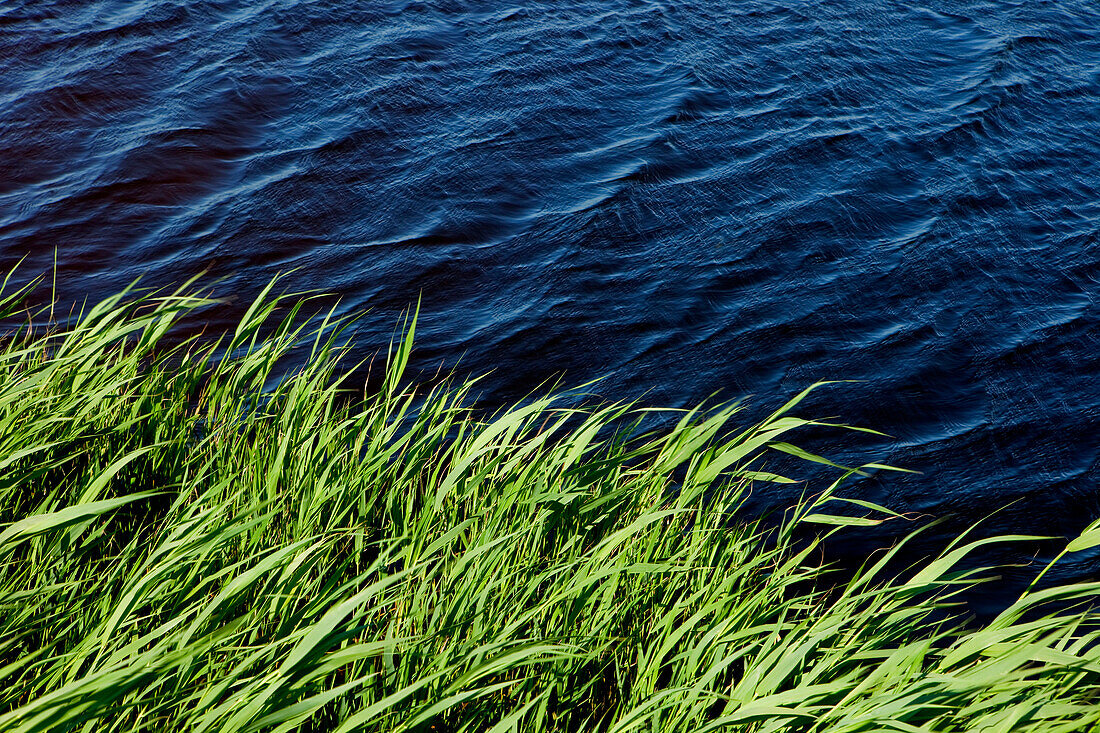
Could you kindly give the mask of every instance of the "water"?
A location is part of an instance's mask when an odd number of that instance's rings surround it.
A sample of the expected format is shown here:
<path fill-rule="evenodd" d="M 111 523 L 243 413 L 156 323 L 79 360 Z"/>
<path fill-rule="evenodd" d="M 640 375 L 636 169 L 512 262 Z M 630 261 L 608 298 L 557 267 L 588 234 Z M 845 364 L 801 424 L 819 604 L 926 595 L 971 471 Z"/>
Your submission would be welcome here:
<path fill-rule="evenodd" d="M 213 316 L 226 326 L 271 274 L 295 268 L 288 285 L 339 293 L 345 312 L 369 309 L 356 338 L 364 355 L 386 343 L 402 310 L 423 293 L 417 370 L 495 371 L 484 383 L 487 404 L 510 401 L 563 372 L 569 385 L 604 375 L 599 394 L 674 406 L 750 394 L 760 410 L 818 379 L 862 380 L 823 391 L 802 411 L 887 431 L 890 441 L 814 435 L 808 441 L 920 470 L 922 474 L 863 483 L 864 495 L 900 508 L 973 520 L 1011 503 L 991 524 L 994 528 L 1065 533 L 1100 514 L 1097 479 L 1100 401 L 1100 7 L 1092 0 L 932 0 L 920 5 L 884 0 L 710 1 L 557 0 L 544 3 L 131 0 L 0 0 L 0 267 L 26 257 L 25 272 L 45 272 L 58 252 L 60 298 L 73 302 L 110 294 L 139 275 L 150 285 L 175 283 L 205 268 L 237 299 Z"/>

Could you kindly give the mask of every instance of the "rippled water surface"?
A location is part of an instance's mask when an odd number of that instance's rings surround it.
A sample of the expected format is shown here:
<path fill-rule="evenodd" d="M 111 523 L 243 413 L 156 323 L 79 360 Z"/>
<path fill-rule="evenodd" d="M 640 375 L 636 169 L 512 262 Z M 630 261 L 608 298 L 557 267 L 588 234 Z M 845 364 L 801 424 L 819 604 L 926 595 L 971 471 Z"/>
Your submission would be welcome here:
<path fill-rule="evenodd" d="M 817 379 L 863 380 L 818 394 L 808 411 L 887 431 L 897 439 L 855 445 L 856 452 L 921 470 L 922 475 L 875 482 L 868 493 L 897 507 L 976 517 L 1019 499 L 998 521 L 1021 529 L 1078 527 L 1100 511 L 1096 481 L 1100 416 L 1100 7 L 1093 0 L 941 1 L 838 0 L 775 2 L 568 0 L 517 3 L 296 0 L 0 0 L 0 266 L 28 256 L 27 272 L 48 270 L 58 248 L 60 296 L 72 302 L 109 294 L 141 274 L 148 284 L 174 283 L 207 267 L 240 299 L 215 315 L 230 321 L 273 272 L 296 268 L 289 285 L 338 292 L 347 311 L 370 308 L 356 341 L 366 354 L 387 340 L 403 308 L 424 294 L 418 369 L 497 370 L 484 382 L 490 403 L 513 399 L 561 372 L 570 384 L 607 374 L 599 393 L 680 407 L 717 393 L 768 406 Z"/>

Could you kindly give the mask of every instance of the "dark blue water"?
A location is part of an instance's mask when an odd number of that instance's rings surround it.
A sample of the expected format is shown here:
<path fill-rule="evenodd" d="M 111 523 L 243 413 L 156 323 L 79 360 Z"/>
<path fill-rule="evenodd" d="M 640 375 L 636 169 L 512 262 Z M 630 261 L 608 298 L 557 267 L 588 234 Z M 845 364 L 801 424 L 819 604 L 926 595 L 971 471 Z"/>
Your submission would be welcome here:
<path fill-rule="evenodd" d="M 674 406 L 751 394 L 760 410 L 818 379 L 863 380 L 822 392 L 803 410 L 886 431 L 893 440 L 822 436 L 818 445 L 850 444 L 850 454 L 920 469 L 924 474 L 868 482 L 865 494 L 900 508 L 974 519 L 1013 502 L 994 522 L 998 527 L 1068 533 L 1099 514 L 1100 375 L 1100 6 L 1094 0 L 940 1 L 837 0 L 769 2 L 562 0 L 544 3 L 408 2 L 312 0 L 0 0 L 0 267 L 25 257 L 27 274 L 48 270 L 57 248 L 60 298 L 71 302 L 110 294 L 139 275 L 150 285 L 174 283 L 207 267 L 238 300 L 214 315 L 228 325 L 270 275 L 297 267 L 287 284 L 339 293 L 346 312 L 370 308 L 356 340 L 365 355 L 387 341 L 402 310 L 423 293 L 418 370 L 496 371 L 484 382 L 487 403 L 510 401 L 563 372 L 570 385 L 603 375 L 600 394 Z"/>

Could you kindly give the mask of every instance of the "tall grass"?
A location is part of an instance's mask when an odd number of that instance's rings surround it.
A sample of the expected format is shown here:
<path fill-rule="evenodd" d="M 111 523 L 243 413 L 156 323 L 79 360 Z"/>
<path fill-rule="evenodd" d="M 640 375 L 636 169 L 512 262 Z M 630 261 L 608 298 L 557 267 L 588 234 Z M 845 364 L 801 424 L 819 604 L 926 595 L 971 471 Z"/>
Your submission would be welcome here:
<path fill-rule="evenodd" d="M 272 297 L 269 287 L 221 342 L 167 341 L 182 318 L 212 303 L 181 291 L 169 296 L 112 297 L 56 331 L 8 330 L 0 362 L 0 731 L 658 731 L 1087 730 L 1100 722 L 1100 659 L 1095 612 L 1053 613 L 1047 605 L 1090 601 L 1100 586 L 1092 583 L 1030 591 L 989 624 L 975 628 L 956 615 L 951 597 L 982 579 L 959 564 L 980 543 L 965 540 L 899 577 L 888 571 L 900 548 L 872 557 L 856 575 L 834 578 L 821 562 L 821 532 L 852 532 L 891 515 L 868 504 L 855 519 L 828 486 L 766 527 L 738 510 L 746 492 L 788 480 L 762 471 L 760 456 L 773 449 L 808 456 L 782 440 L 808 422 L 789 416 L 801 395 L 756 427 L 733 428 L 736 408 L 689 412 L 669 431 L 642 435 L 630 429 L 641 413 L 629 404 L 567 409 L 548 396 L 479 420 L 467 408 L 470 384 L 449 384 L 419 393 L 402 380 L 414 333 L 393 344 L 381 389 L 356 393 L 334 319 L 306 327 L 301 300 Z M 311 354 L 299 370 L 279 380 L 281 358 L 304 343 Z M 23 293 L 9 290 L 0 307 L 11 323 Z"/>

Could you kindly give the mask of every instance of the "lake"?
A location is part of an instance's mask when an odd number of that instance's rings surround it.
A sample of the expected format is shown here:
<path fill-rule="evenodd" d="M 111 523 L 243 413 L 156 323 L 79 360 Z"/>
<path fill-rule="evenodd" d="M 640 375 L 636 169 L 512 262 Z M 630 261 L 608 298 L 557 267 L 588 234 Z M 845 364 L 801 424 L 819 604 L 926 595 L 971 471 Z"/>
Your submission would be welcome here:
<path fill-rule="evenodd" d="M 799 411 L 888 432 L 890 439 L 821 433 L 807 442 L 844 459 L 884 461 L 922 472 L 863 481 L 854 491 L 894 507 L 969 523 L 1005 506 L 988 527 L 1064 535 L 1099 515 L 1100 375 L 1100 5 L 1088 0 L 688 2 L 562 0 L 523 3 L 294 0 L 2 0 L 0 12 L 0 265 L 32 276 L 57 265 L 58 297 L 68 304 L 109 295 L 140 276 L 145 285 L 171 285 L 206 269 L 231 302 L 211 315 L 215 327 L 229 326 L 272 274 L 289 271 L 287 287 L 338 293 L 343 313 L 367 311 L 356 328 L 356 348 L 366 357 L 386 344 L 406 307 L 423 297 L 415 369 L 481 374 L 485 405 L 511 403 L 552 378 L 573 386 L 600 376 L 599 395 L 677 407 L 750 395 L 750 418 L 817 380 L 858 380 L 821 390 Z M 1092 568 L 1087 557 L 1064 572 Z"/>

